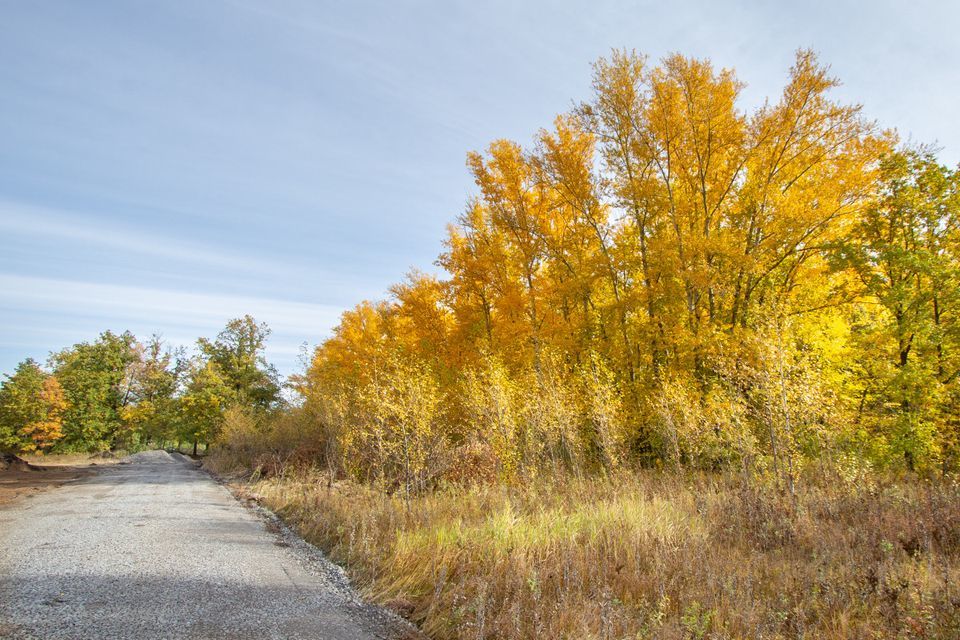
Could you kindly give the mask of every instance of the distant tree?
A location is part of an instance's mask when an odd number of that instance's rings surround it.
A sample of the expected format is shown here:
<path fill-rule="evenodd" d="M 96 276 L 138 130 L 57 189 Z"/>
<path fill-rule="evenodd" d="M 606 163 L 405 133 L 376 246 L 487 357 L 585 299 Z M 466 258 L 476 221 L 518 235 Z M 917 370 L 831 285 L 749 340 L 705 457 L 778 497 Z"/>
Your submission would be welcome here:
<path fill-rule="evenodd" d="M 136 338 L 129 331 L 119 335 L 106 331 L 93 343 L 80 343 L 53 355 L 50 360 L 56 376 L 62 386 L 69 404 L 64 416 L 63 427 L 64 437 L 61 444 L 64 448 L 79 450 L 92 450 L 105 449 L 115 446 L 124 435 L 121 412 L 133 399 L 128 369 L 138 359 Z"/>
<path fill-rule="evenodd" d="M 154 335 L 145 345 L 135 344 L 137 357 L 127 368 L 126 394 L 128 401 L 121 414 L 125 427 L 132 437 L 158 444 L 175 439 L 177 435 L 177 395 L 187 364 L 182 349 L 173 350 L 166 346 L 160 336 Z"/>
<path fill-rule="evenodd" d="M 18 365 L 17 370 L 12 376 L 8 375 L 0 388 L 0 450 L 5 452 L 20 453 L 43 451 L 49 448 L 62 437 L 62 423 L 67 404 L 63 391 L 57 379 L 44 371 L 30 358 Z"/>
<path fill-rule="evenodd" d="M 198 443 L 209 444 L 218 436 L 223 424 L 225 412 L 235 398 L 235 394 L 222 375 L 218 367 L 211 362 L 198 360 L 193 364 L 185 390 L 179 401 L 180 413 L 180 436 L 193 444 L 193 452 L 196 456 Z"/>
<path fill-rule="evenodd" d="M 249 314 L 241 318 L 231 320 L 213 341 L 203 338 L 198 341 L 199 349 L 206 359 L 218 369 L 224 381 L 234 392 L 239 402 L 247 403 L 260 408 L 266 408 L 274 404 L 279 398 L 279 389 L 278 374 L 275 368 L 267 362 L 263 354 L 266 341 L 271 331 L 265 323 L 258 323 Z"/>

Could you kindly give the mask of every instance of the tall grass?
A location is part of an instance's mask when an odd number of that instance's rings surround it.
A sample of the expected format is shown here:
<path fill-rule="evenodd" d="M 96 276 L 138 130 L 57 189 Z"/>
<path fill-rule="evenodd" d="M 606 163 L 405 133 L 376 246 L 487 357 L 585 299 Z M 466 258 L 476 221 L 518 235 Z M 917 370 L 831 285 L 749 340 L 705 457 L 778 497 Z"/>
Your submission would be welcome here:
<path fill-rule="evenodd" d="M 525 487 L 484 486 L 443 488 L 408 500 L 352 483 L 327 484 L 327 475 L 304 471 L 253 483 L 246 487 L 344 566 L 369 597 L 393 607 L 416 622 L 433 638 L 923 638 L 960 638 L 960 489 L 955 483 L 884 479 L 808 478 L 793 496 L 783 495 L 757 478 L 658 472 L 626 473 L 606 479 L 545 478 Z"/>

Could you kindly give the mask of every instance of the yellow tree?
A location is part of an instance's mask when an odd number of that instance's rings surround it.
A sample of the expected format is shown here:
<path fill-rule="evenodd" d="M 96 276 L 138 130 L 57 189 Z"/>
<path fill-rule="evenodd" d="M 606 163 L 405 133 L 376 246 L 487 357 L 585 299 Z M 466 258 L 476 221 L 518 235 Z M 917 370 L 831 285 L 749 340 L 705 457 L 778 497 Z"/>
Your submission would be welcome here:
<path fill-rule="evenodd" d="M 501 346 L 500 333 L 506 333 L 495 326 L 494 316 L 498 315 L 499 301 L 507 288 L 507 277 L 505 272 L 506 254 L 503 237 L 493 228 L 488 210 L 478 202 L 472 202 L 465 213 L 459 217 L 457 225 L 450 225 L 445 243 L 446 249 L 436 262 L 450 275 L 445 282 L 445 296 L 454 318 L 453 339 L 459 346 L 458 351 L 465 354 L 466 361 L 476 357 L 479 350 L 499 351 Z"/>
<path fill-rule="evenodd" d="M 827 92 L 839 84 L 809 51 L 800 51 L 781 99 L 776 105 L 759 110 L 751 124 L 754 149 L 749 159 L 747 178 L 741 190 L 741 205 L 735 222 L 741 231 L 737 249 L 736 273 L 729 312 L 729 326 L 747 326 L 755 307 L 776 300 L 789 307 L 789 301 L 777 295 L 791 292 L 805 271 L 812 276 L 822 273 L 822 260 L 833 241 L 847 232 L 876 192 L 878 159 L 889 149 L 889 137 L 875 137 L 875 127 L 860 116 L 860 107 L 842 105 L 830 100 Z M 805 309 L 788 309 L 794 313 Z"/>
<path fill-rule="evenodd" d="M 62 438 L 63 415 L 69 406 L 63 390 L 55 376 L 49 376 L 44 380 L 39 396 L 39 402 L 43 409 L 43 415 L 37 420 L 28 423 L 20 430 L 20 434 L 25 440 L 24 451 L 31 452 L 46 451 Z"/>
<path fill-rule="evenodd" d="M 444 286 L 435 277 L 413 270 L 404 282 L 393 286 L 390 290 L 395 300 L 391 317 L 391 329 L 403 351 L 430 365 L 435 372 L 442 375 L 447 373 L 451 364 L 463 361 L 463 356 L 454 351 L 463 347 L 450 339 L 452 320 L 451 314 L 446 304 Z"/>
<path fill-rule="evenodd" d="M 343 461 L 343 470 L 357 477 L 381 482 L 388 488 L 402 487 L 406 493 L 423 488 L 435 473 L 444 444 L 444 434 L 435 429 L 441 394 L 436 367 L 446 352 L 446 312 L 440 304 L 440 288 L 435 280 L 421 274 L 412 274 L 408 282 L 393 288 L 398 302 L 376 304 L 365 302 L 344 313 L 334 335 L 317 348 L 308 371 L 300 386 L 310 411 L 325 421 L 325 436 L 335 441 Z"/>
<path fill-rule="evenodd" d="M 701 374 L 705 364 L 702 346 L 712 341 L 726 274 L 725 256 L 731 230 L 730 220 L 749 147 L 745 117 L 735 106 L 741 86 L 730 70 L 716 72 L 708 62 L 672 55 L 659 66 L 648 70 L 644 60 L 633 53 L 615 52 L 610 61 L 602 60 L 595 66 L 595 100 L 580 110 L 590 119 L 603 145 L 603 155 L 613 178 L 614 203 L 624 209 L 633 227 L 628 235 L 640 254 L 634 257 L 647 313 L 646 341 L 651 345 L 652 370 L 656 373 L 668 353 L 682 367 L 688 363 Z"/>
<path fill-rule="evenodd" d="M 547 314 L 553 312 L 542 301 L 542 269 L 546 256 L 543 238 L 543 228 L 548 201 L 542 185 L 538 183 L 529 162 L 518 145 L 501 139 L 490 145 L 487 159 L 476 153 L 469 154 L 468 165 L 481 192 L 482 204 L 489 212 L 491 226 L 504 240 L 504 260 L 500 265 L 501 273 L 498 305 L 502 323 L 513 326 L 507 330 L 510 350 L 515 354 L 528 354 L 534 368 L 539 369 L 542 349 L 541 331 Z"/>
<path fill-rule="evenodd" d="M 636 283 L 637 343 L 645 346 L 649 372 L 658 380 L 665 366 L 672 367 L 671 376 L 692 376 L 704 397 L 716 376 L 736 377 L 739 367 L 766 364 L 747 333 L 759 331 L 783 337 L 790 317 L 850 300 L 841 289 L 850 280 L 828 266 L 834 240 L 843 235 L 875 191 L 875 164 L 889 142 L 860 117 L 859 107 L 836 104 L 827 94 L 837 84 L 809 51 L 800 51 L 781 100 L 748 116 L 736 107 L 741 85 L 730 70 L 715 71 L 709 63 L 675 55 L 652 67 L 635 53 L 618 52 L 595 65 L 593 100 L 578 110 L 597 138 L 610 180 L 611 204 L 620 209 L 627 224 L 616 240 L 630 262 L 629 282 Z M 752 373 L 732 382 L 748 393 Z M 780 410 L 780 422 L 789 423 L 787 412 Z M 816 322 L 815 315 L 792 321 Z M 788 365 L 780 379 L 791 378 Z"/>
<path fill-rule="evenodd" d="M 613 358 L 626 373 L 630 383 L 634 380 L 636 361 L 628 325 L 630 316 L 629 283 L 622 258 L 616 244 L 619 231 L 616 221 L 611 219 L 611 208 L 603 199 L 603 183 L 595 173 L 595 138 L 577 117 L 558 117 L 553 132 L 541 131 L 533 161 L 543 183 L 553 196 L 546 230 L 549 238 L 556 240 L 547 244 L 557 248 L 549 254 L 565 268 L 556 270 L 561 274 L 569 271 L 569 277 L 576 285 L 575 291 L 581 296 L 586 337 L 593 338 L 592 315 L 598 315 L 600 337 L 619 340 L 616 346 L 605 350 L 607 356 Z M 574 347 L 581 351 L 591 345 L 581 344 Z"/>
<path fill-rule="evenodd" d="M 799 51 L 781 98 L 748 113 L 739 104 L 742 85 L 732 71 L 675 54 L 654 65 L 633 52 L 617 51 L 594 65 L 593 98 L 539 133 L 530 149 L 502 139 L 467 160 L 479 192 L 449 231 L 438 265 L 448 274 L 442 281 L 416 272 L 392 289 L 393 300 L 378 304 L 365 303 L 345 315 L 334 336 L 318 350 L 306 386 L 345 435 L 370 445 L 376 468 L 386 468 L 399 419 L 385 417 L 371 398 L 386 407 L 403 395 L 401 377 L 428 371 L 444 412 L 447 445 L 468 436 L 485 442 L 506 478 L 537 465 L 536 459 L 594 461 L 613 469 L 627 449 L 642 455 L 717 464 L 754 455 L 763 441 L 779 466 L 838 424 L 850 402 L 851 315 L 844 306 L 858 303 L 852 272 L 836 260 L 838 241 L 853 230 L 877 195 L 879 160 L 893 139 L 862 118 L 859 107 L 838 103 L 829 93 L 838 84 L 810 51 Z M 945 309 L 937 328 L 944 370 L 951 369 L 950 300 L 940 295 L 936 303 Z"/>

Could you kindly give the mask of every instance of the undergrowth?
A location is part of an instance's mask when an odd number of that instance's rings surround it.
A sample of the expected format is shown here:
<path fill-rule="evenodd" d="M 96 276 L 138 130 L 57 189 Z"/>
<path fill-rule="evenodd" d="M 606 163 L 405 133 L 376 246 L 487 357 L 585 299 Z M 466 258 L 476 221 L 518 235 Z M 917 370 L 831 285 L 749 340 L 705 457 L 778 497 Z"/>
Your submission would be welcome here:
<path fill-rule="evenodd" d="M 350 482 L 329 483 L 328 475 L 315 471 L 286 469 L 284 474 L 253 481 L 245 488 L 343 565 L 364 593 L 415 621 L 430 637 L 442 639 L 513 638 L 959 638 L 960 628 L 960 489 L 955 482 L 860 477 L 848 480 L 839 475 L 805 478 L 793 496 L 768 485 L 762 478 L 658 471 L 625 473 L 604 479 L 540 478 L 523 486 L 451 486 L 407 498 Z"/>

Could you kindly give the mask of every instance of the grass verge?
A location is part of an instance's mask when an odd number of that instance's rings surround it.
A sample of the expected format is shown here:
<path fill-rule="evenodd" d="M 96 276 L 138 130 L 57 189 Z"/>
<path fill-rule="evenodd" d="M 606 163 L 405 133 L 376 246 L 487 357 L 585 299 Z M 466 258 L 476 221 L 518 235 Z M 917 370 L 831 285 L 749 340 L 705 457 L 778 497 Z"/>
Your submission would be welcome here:
<path fill-rule="evenodd" d="M 371 598 L 399 610 L 433 638 L 960 638 L 960 502 L 957 484 L 834 478 L 804 483 L 794 498 L 736 476 L 681 476 L 663 472 L 628 474 L 608 479 L 541 479 L 527 487 L 447 488 L 407 500 L 349 482 L 327 486 L 325 475 L 307 471 L 250 483 L 246 489 L 346 567 L 356 584 Z"/>

